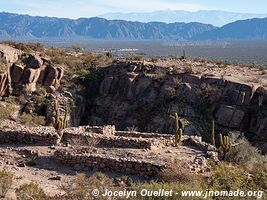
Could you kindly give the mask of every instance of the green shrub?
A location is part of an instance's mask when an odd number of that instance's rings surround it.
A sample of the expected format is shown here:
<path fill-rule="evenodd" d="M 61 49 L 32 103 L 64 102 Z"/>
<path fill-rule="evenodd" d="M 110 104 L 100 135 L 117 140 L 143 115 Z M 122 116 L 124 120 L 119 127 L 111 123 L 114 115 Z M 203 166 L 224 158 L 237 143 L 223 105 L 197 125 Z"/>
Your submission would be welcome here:
<path fill-rule="evenodd" d="M 45 118 L 46 117 L 37 115 L 24 113 L 23 114 L 19 116 L 19 118 L 21 122 L 22 123 L 28 126 L 44 125 L 45 123 Z"/>
<path fill-rule="evenodd" d="M 5 169 L 1 170 L 0 171 L 0 198 L 5 197 L 6 194 L 11 187 L 13 180 L 14 175 L 10 172 Z"/>
<path fill-rule="evenodd" d="M 90 71 L 86 69 L 80 69 L 77 73 L 80 77 L 85 78 L 90 74 Z"/>
<path fill-rule="evenodd" d="M 193 73 L 193 69 L 191 64 L 188 65 L 184 67 L 184 72 L 187 73 L 191 73 L 189 74 Z"/>
<path fill-rule="evenodd" d="M 19 187 L 15 192 L 18 200 L 44 200 L 48 199 L 48 198 L 45 193 L 41 188 L 39 188 L 38 184 L 32 182 L 28 184 L 24 184 Z"/>
<path fill-rule="evenodd" d="M 134 54 L 130 56 L 130 60 L 137 61 L 142 61 L 143 59 L 143 57 L 142 56 L 137 54 Z"/>
<path fill-rule="evenodd" d="M 84 49 L 79 45 L 72 45 L 72 49 L 77 53 L 79 53 L 83 51 Z"/>
<path fill-rule="evenodd" d="M 12 117 L 12 113 L 13 115 L 15 111 L 16 113 L 16 107 L 14 105 L 8 104 L 1 104 L 0 102 L 0 119 L 11 119 Z"/>

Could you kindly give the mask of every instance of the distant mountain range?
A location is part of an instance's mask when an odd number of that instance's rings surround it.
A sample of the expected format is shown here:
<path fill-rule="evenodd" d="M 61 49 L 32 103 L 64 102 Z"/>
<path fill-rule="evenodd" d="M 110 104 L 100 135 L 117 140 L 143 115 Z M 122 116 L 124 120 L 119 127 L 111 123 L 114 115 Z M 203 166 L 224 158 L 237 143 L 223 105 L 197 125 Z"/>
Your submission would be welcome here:
<path fill-rule="evenodd" d="M 214 29 L 192 37 L 191 39 L 200 40 L 262 40 L 262 39 L 266 40 L 267 38 L 267 18 L 262 18 L 264 19 L 254 19 L 242 20 L 231 23 L 228 24 L 220 28 Z"/>
<path fill-rule="evenodd" d="M 159 11 L 140 13 L 109 13 L 98 16 L 98 17 L 105 18 L 109 20 L 116 20 L 114 19 L 121 20 L 133 21 L 146 22 L 144 23 L 150 22 L 154 22 L 154 21 L 167 23 L 182 22 L 188 23 L 193 22 L 198 22 L 207 24 L 211 24 L 215 26 L 222 26 L 227 24 L 238 20 L 242 20 L 254 18 L 263 18 L 267 17 L 267 14 L 240 13 L 229 12 L 223 11 L 214 10 L 204 11 L 206 10 L 200 11 L 192 12 L 180 10 L 163 10 Z"/>
<path fill-rule="evenodd" d="M 252 19 L 234 22 L 219 28 L 212 25 L 195 22 L 187 23 L 176 23 L 150 22 L 151 23 L 134 22 L 119 20 L 108 20 L 96 17 L 92 18 L 82 18 L 75 20 L 65 18 L 43 17 L 37 17 L 26 15 L 22 15 L 7 13 L 0 13 L 0 39 L 58 39 L 67 38 L 72 40 L 79 39 L 100 39 L 123 40 L 225 40 L 239 40 L 244 39 L 248 40 L 261 39 L 267 39 L 267 18 L 261 19 Z"/>

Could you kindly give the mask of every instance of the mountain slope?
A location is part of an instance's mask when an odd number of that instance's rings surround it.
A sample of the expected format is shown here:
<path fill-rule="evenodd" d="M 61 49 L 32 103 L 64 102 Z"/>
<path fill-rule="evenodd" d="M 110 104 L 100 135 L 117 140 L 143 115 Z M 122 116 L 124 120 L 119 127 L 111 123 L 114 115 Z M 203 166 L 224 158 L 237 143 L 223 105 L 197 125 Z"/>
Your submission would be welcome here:
<path fill-rule="evenodd" d="M 75 20 L 65 18 L 43 17 L 35 17 L 27 15 L 22 15 L 6 13 L 0 13 L 0 39 L 57 39 L 68 38 L 73 40 L 78 39 L 99 39 L 122 40 L 244 40 L 267 39 L 267 18 L 259 19 L 252 19 L 234 22 L 219 28 L 212 25 L 194 22 L 190 23 L 175 23 L 151 22 L 147 23 L 137 22 L 132 22 L 120 20 L 108 20 L 96 17 L 92 18 L 82 18 Z"/>
<path fill-rule="evenodd" d="M 153 39 L 166 39 L 187 40 L 201 33 L 215 29 L 216 27 L 210 25 L 198 23 L 175 23 L 169 24 L 158 22 L 149 23 L 131 22 L 120 20 L 108 20 L 100 18 L 82 18 L 75 20 L 62 18 L 44 17 L 34 17 L 26 15 L 22 15 L 6 13 L 0 13 L 0 38 L 48 38 L 52 37 L 56 38 L 63 37 L 73 37 L 71 38 L 80 37 L 102 39 L 115 39 L 130 40 Z"/>
<path fill-rule="evenodd" d="M 262 18 L 267 17 L 267 14 L 240 13 L 213 10 L 207 11 L 203 10 L 203 11 L 192 12 L 180 10 L 174 11 L 176 10 L 163 10 L 159 11 L 139 13 L 109 13 L 98 16 L 110 20 L 115 20 L 115 19 L 131 21 L 148 22 L 155 21 L 168 23 L 179 22 L 186 22 L 184 23 L 197 22 L 211 24 L 215 26 L 222 26 L 229 23 L 239 20 L 254 18 Z"/>
<path fill-rule="evenodd" d="M 238 21 L 228 24 L 220 28 L 201 34 L 194 37 L 191 39 L 202 40 L 258 40 L 267 39 L 267 18 L 263 18 L 265 19 L 253 19 Z"/>

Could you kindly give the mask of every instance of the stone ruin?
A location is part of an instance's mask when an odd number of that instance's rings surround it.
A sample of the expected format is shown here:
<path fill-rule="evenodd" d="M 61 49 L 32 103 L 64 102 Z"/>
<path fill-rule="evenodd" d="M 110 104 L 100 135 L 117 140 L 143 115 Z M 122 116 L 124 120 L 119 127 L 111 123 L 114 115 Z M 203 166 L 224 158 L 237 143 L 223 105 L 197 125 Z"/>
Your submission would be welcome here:
<path fill-rule="evenodd" d="M 162 170 L 167 167 L 171 160 L 175 158 L 178 149 L 172 146 L 174 141 L 174 135 L 151 133 L 143 133 L 131 131 L 116 131 L 114 126 L 81 126 L 76 128 L 69 128 L 62 130 L 59 146 L 55 147 L 54 156 L 56 160 L 63 164 L 70 165 L 74 167 L 93 169 L 103 171 L 109 171 L 130 174 L 140 174 L 152 175 L 157 174 Z M 51 146 L 58 144 L 58 135 L 53 127 L 36 127 L 30 128 L 15 126 L 10 126 L 2 125 L 0 132 L 0 143 L 6 143 L 30 145 Z M 201 157 L 195 158 L 198 164 L 200 158 L 202 165 L 207 157 L 212 157 L 217 160 L 217 155 L 216 148 L 202 141 L 200 137 L 192 136 L 184 136 L 181 148 L 196 149 L 200 152 Z M 193 169 L 204 173 L 209 168 L 206 164 L 197 169 Z M 167 148 L 168 150 L 166 155 Z"/>

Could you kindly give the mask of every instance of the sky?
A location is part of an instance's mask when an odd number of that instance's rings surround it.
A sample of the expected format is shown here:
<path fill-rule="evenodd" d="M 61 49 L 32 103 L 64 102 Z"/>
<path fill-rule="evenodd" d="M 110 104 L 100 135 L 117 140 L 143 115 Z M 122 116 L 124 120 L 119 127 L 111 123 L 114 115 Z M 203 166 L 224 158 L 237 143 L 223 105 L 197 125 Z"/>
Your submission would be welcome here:
<path fill-rule="evenodd" d="M 133 1 L 127 0 L 0 0 L 0 11 L 39 16 L 44 16 L 65 17 L 69 18 L 90 17 L 112 12 L 149 12 L 168 9 L 175 10 L 185 10 L 189 11 L 206 10 L 220 10 L 245 13 L 267 13 L 267 0 L 131 0 Z"/>

